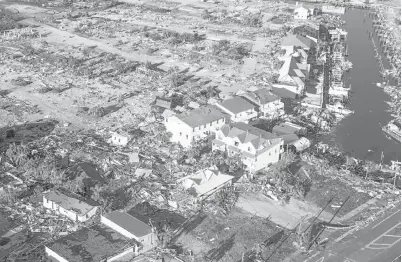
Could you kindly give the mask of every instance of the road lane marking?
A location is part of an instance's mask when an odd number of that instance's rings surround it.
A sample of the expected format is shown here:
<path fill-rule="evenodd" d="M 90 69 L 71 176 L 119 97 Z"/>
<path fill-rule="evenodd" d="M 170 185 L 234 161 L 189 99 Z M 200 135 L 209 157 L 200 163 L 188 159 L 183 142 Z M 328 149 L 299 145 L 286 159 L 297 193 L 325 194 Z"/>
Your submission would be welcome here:
<path fill-rule="evenodd" d="M 380 225 L 382 223 L 387 220 L 391 217 L 397 213 L 401 211 L 401 209 L 399 209 L 399 210 L 395 212 L 386 218 L 384 219 L 374 226 L 371 228 L 373 229 Z"/>
<path fill-rule="evenodd" d="M 401 240 L 401 236 L 392 235 L 388 235 L 388 233 L 392 231 L 396 228 L 399 228 L 401 224 L 401 223 L 396 224 L 396 225 L 389 229 L 381 235 L 379 236 L 364 247 L 371 249 L 386 249 L 390 248 L 400 241 Z M 397 240 L 391 243 L 384 244 L 382 243 L 384 240 L 384 237 L 397 238 Z M 378 245 L 382 245 L 385 247 L 377 247 L 375 246 L 380 246 Z M 381 242 L 381 243 L 376 243 L 377 241 Z"/>

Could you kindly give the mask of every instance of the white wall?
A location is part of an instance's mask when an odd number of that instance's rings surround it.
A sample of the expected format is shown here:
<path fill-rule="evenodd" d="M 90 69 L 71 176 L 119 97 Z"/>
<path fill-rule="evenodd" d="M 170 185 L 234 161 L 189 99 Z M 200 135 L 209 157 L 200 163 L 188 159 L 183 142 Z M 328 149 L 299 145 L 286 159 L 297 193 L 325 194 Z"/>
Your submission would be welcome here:
<path fill-rule="evenodd" d="M 56 253 L 47 247 L 45 245 L 45 251 L 48 256 L 51 256 L 58 260 L 60 262 L 68 262 L 68 260 L 67 260 Z"/>
<path fill-rule="evenodd" d="M 94 207 L 94 208 L 90 210 L 90 211 L 85 214 L 81 216 L 82 215 L 78 215 L 78 221 L 83 222 L 87 221 L 88 220 L 95 215 L 98 209 L 98 207 Z"/>
<path fill-rule="evenodd" d="M 115 256 L 108 259 L 107 258 L 107 262 L 110 262 L 115 261 L 126 255 L 131 254 L 129 253 L 134 253 L 134 247 L 131 247 L 121 253 Z"/>
<path fill-rule="evenodd" d="M 280 153 L 281 153 L 280 149 L 280 145 L 283 145 L 283 140 L 280 144 L 276 145 L 269 150 L 257 156 L 257 161 L 255 164 L 255 171 L 261 170 L 261 169 L 265 168 L 271 164 L 275 163 L 279 161 Z"/>

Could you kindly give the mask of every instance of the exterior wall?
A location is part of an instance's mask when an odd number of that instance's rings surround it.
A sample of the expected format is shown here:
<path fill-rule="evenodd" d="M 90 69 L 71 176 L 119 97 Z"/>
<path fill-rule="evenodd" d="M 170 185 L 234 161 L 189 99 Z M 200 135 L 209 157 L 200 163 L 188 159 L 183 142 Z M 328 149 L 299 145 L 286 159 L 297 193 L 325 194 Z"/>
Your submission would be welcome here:
<path fill-rule="evenodd" d="M 275 84 L 272 86 L 279 88 L 284 88 L 296 94 L 299 94 L 300 95 L 304 93 L 304 86 L 301 87 L 297 86 L 289 85 L 279 84 Z"/>
<path fill-rule="evenodd" d="M 190 146 L 193 140 L 193 135 L 192 128 L 179 119 L 175 116 L 173 116 L 166 119 L 165 124 L 167 131 L 168 131 L 172 133 L 171 142 L 176 143 L 180 143 L 183 147 L 187 147 Z"/>
<path fill-rule="evenodd" d="M 78 221 L 83 222 L 84 222 L 88 220 L 95 215 L 98 209 L 98 207 L 95 207 L 92 209 L 84 215 L 78 215 Z"/>
<path fill-rule="evenodd" d="M 157 246 L 158 242 L 157 241 L 157 237 L 155 233 L 150 233 L 152 234 L 149 234 L 138 239 L 140 240 L 138 240 L 143 246 L 143 250 L 142 248 L 141 252 L 145 252 L 152 249 Z"/>
<path fill-rule="evenodd" d="M 107 262 L 110 262 L 115 261 L 126 255 L 133 253 L 134 253 L 134 249 L 135 248 L 131 247 L 121 253 L 113 257 L 107 259 Z"/>
<path fill-rule="evenodd" d="M 165 121 L 166 130 L 172 133 L 171 142 L 180 143 L 183 147 L 187 147 L 191 146 L 192 142 L 198 140 L 207 136 L 211 133 L 214 133 L 222 127 L 226 122 L 225 118 L 219 119 L 198 127 L 192 128 L 179 119 L 175 116 L 172 116 Z"/>
<path fill-rule="evenodd" d="M 138 241 L 140 239 L 133 234 L 116 224 L 110 220 L 103 216 L 101 216 L 101 223 L 102 223 L 107 226 L 119 233 L 126 237 L 130 239 L 134 239 Z"/>
<path fill-rule="evenodd" d="M 77 214 L 69 210 L 64 209 L 64 208 L 59 206 L 58 208 L 58 212 L 62 215 L 63 215 L 69 218 L 74 221 L 78 220 L 77 219 Z"/>
<path fill-rule="evenodd" d="M 216 106 L 231 116 L 231 119 L 229 119 L 233 122 L 241 122 L 248 123 L 249 120 L 258 116 L 257 112 L 253 109 L 248 110 L 235 114 L 227 109 L 221 105 L 220 104 L 216 104 Z"/>
<path fill-rule="evenodd" d="M 263 153 L 258 155 L 256 158 L 255 169 L 254 171 L 257 171 L 262 169 L 265 168 L 271 164 L 278 162 L 280 158 L 280 153 L 281 153 L 280 149 L 280 145 L 283 145 L 283 142 L 277 145 L 276 145 L 269 150 Z"/>
<path fill-rule="evenodd" d="M 56 259 L 60 262 L 68 262 L 68 260 L 67 260 L 56 253 L 47 247 L 45 245 L 45 251 L 47 255 L 52 257 Z"/>
<path fill-rule="evenodd" d="M 214 121 L 205 125 L 200 126 L 193 129 L 194 139 L 195 140 L 206 137 L 206 136 L 211 133 L 215 133 L 228 121 L 224 118 L 221 118 L 221 119 Z"/>
<path fill-rule="evenodd" d="M 303 9 L 299 8 L 301 9 L 296 9 L 294 13 L 294 19 L 307 19 L 308 17 L 308 15 L 309 11 L 305 9 Z"/>
<path fill-rule="evenodd" d="M 264 114 L 262 115 L 268 117 L 280 116 L 284 114 L 284 103 L 282 102 L 278 99 L 278 100 L 265 104 L 260 107 L 260 111 Z"/>
<path fill-rule="evenodd" d="M 44 207 L 55 211 L 69 218 L 74 221 L 78 220 L 77 219 L 77 214 L 71 211 L 65 209 L 52 201 L 48 200 L 44 195 L 43 200 L 43 205 Z"/>

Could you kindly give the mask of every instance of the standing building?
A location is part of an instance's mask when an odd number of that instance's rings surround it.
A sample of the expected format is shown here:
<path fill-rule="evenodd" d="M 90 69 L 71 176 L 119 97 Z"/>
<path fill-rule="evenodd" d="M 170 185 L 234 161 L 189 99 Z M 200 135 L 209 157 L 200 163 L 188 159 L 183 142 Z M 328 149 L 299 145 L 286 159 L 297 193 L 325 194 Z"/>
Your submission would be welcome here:
<path fill-rule="evenodd" d="M 308 19 L 311 15 L 313 13 L 309 9 L 302 6 L 295 8 L 294 13 L 293 11 L 294 19 L 304 20 Z"/>
<path fill-rule="evenodd" d="M 259 116 L 270 118 L 275 118 L 284 115 L 284 104 L 278 96 L 274 94 L 266 88 L 262 88 L 257 90 L 247 92 L 242 95 L 245 99 L 249 100 L 252 103 L 256 105 Z"/>
<path fill-rule="evenodd" d="M 171 142 L 175 142 L 179 143 L 184 147 L 189 147 L 193 142 L 205 137 L 215 132 L 220 129 L 223 125 L 229 121 L 230 116 L 224 113 L 214 105 L 208 105 L 196 109 L 166 118 L 164 123 L 166 127 L 167 131 L 172 132 Z"/>
<path fill-rule="evenodd" d="M 242 122 L 247 123 L 258 115 L 254 105 L 243 98 L 238 96 L 233 97 L 235 98 L 231 98 L 224 101 L 221 103 L 215 105 L 230 116 L 231 123 L 232 122 Z"/>
<path fill-rule="evenodd" d="M 101 216 L 101 223 L 105 225 L 124 236 L 127 238 L 136 240 L 137 242 L 141 244 L 140 249 L 141 252 L 145 252 L 157 246 L 158 242 L 157 236 L 153 229 L 150 226 L 136 218 L 125 212 L 119 211 L 115 211 Z"/>
<path fill-rule="evenodd" d="M 278 162 L 280 160 L 280 156 L 283 150 L 283 139 L 263 130 L 244 123 L 233 123 L 224 125 L 216 134 L 216 138 L 212 144 L 212 150 L 216 150 L 227 151 L 229 155 L 240 154 L 243 162 L 247 167 L 248 171 L 253 173 L 265 168 L 271 164 Z"/>
<path fill-rule="evenodd" d="M 76 194 L 59 189 L 60 190 L 52 190 L 48 192 L 43 195 L 43 206 L 69 218 L 74 221 L 84 222 L 88 220 L 95 215 L 100 205 L 96 202 L 90 199 L 85 199 Z"/>

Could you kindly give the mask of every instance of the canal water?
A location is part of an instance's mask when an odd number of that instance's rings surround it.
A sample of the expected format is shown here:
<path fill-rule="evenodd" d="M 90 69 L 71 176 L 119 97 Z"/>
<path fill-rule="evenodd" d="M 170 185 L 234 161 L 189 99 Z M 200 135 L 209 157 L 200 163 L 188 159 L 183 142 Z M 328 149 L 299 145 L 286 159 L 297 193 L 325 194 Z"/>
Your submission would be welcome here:
<path fill-rule="evenodd" d="M 401 151 L 400 144 L 387 138 L 381 129 L 381 126 L 386 125 L 392 118 L 390 112 L 387 112 L 388 106 L 386 102 L 390 99 L 387 94 L 382 90 L 376 86 L 376 82 L 383 82 L 380 72 L 380 67 L 376 60 L 372 43 L 368 36 L 367 31 L 372 32 L 373 30 L 371 20 L 367 11 L 355 9 L 348 9 L 344 16 L 345 23 L 344 28 L 348 33 L 348 58 L 353 64 L 352 70 L 346 75 L 345 80 L 346 88 L 350 85 L 352 90 L 349 107 L 354 113 L 342 120 L 331 134 L 323 137 L 322 141 L 329 144 L 336 145 L 345 152 L 357 158 L 362 159 L 372 160 L 380 163 L 382 151 L 384 155 L 384 163 L 394 160 L 400 161 L 401 157 Z M 379 49 L 380 47 L 378 40 L 375 35 L 376 44 Z M 384 62 L 384 68 L 389 68 L 388 62 Z"/>

